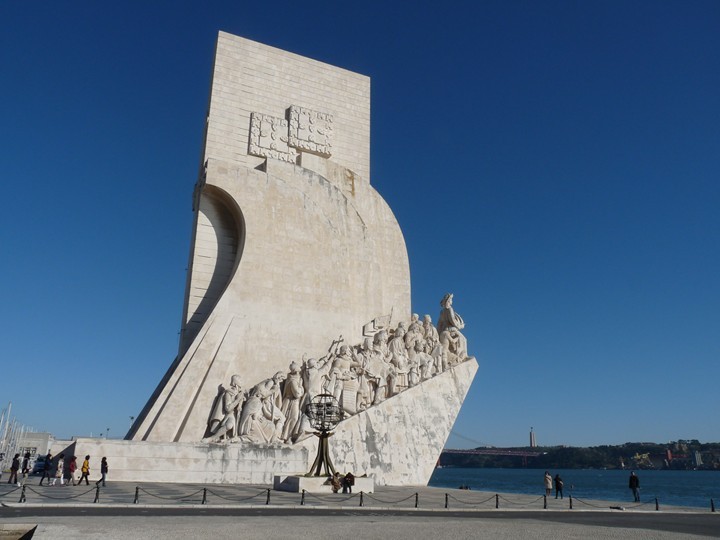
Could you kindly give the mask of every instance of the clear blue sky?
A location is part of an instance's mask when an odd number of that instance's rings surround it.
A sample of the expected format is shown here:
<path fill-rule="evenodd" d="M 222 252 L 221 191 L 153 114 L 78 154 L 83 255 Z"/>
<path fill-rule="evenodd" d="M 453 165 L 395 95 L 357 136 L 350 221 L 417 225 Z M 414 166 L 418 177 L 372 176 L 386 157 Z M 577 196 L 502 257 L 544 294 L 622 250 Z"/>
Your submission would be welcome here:
<path fill-rule="evenodd" d="M 405 234 L 411 266 L 414 311 L 438 315 L 441 295 L 451 290 L 480 368 L 454 430 L 473 441 L 502 446 L 527 444 L 529 427 L 534 426 L 540 444 L 590 445 L 689 438 L 718 442 L 720 399 L 720 243 L 720 2 L 652 1 L 541 2 L 500 0 L 491 2 L 279 2 L 4 2 L 0 12 L 0 142 L 3 207 L 0 213 L 1 405 L 11 401 L 20 422 L 61 436 L 97 434 L 110 427 L 110 437 L 124 434 L 175 356 L 179 331 L 192 220 L 191 193 L 196 179 L 216 34 L 223 30 L 371 76 L 372 80 L 372 182 L 394 210 Z M 474 446 L 471 441 L 452 435 L 450 447 Z"/>

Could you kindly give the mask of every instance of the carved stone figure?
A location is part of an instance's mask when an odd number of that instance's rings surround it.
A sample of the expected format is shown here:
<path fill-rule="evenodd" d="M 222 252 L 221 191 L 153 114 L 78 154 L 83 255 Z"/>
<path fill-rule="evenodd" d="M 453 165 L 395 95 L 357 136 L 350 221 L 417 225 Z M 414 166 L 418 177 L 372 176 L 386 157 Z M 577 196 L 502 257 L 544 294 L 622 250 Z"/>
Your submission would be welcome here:
<path fill-rule="evenodd" d="M 437 330 L 433 324 L 432 320 L 430 315 L 426 314 L 424 317 L 423 326 L 423 331 L 426 344 L 425 347 L 425 351 L 431 355 L 439 343 L 439 335 Z"/>
<path fill-rule="evenodd" d="M 264 380 L 253 388 L 241 414 L 239 430 L 239 435 L 252 442 L 274 442 L 280 439 L 286 418 L 282 412 L 282 400 L 280 392 L 280 384 L 286 376 L 281 372 L 277 372 L 272 378 Z"/>
<path fill-rule="evenodd" d="M 467 343 L 466 339 L 460 331 L 464 328 L 465 324 L 461 316 L 455 312 L 452 306 L 453 294 L 447 293 L 440 302 L 442 309 L 438 321 L 438 326 L 437 330 L 440 335 L 440 341 L 447 351 L 453 354 L 456 361 L 461 361 L 467 359 Z"/>
<path fill-rule="evenodd" d="M 418 367 L 420 379 L 422 381 L 426 380 L 432 377 L 435 373 L 434 364 L 435 366 L 435 359 L 424 350 L 424 344 L 421 342 L 416 342 L 414 350 L 413 361 Z"/>
<path fill-rule="evenodd" d="M 305 392 L 301 373 L 300 372 L 300 365 L 294 361 L 290 363 L 289 372 L 284 384 L 283 389 L 282 413 L 285 417 L 285 423 L 280 438 L 284 441 L 288 442 L 296 438 L 299 433 L 302 413 L 300 407 L 301 402 Z"/>
<path fill-rule="evenodd" d="M 210 437 L 216 437 L 218 441 L 227 438 L 234 438 L 236 435 L 239 421 L 240 411 L 245 398 L 241 388 L 241 379 L 239 375 L 232 375 L 229 387 L 216 399 L 208 424 L 208 433 Z"/>
<path fill-rule="evenodd" d="M 355 359 L 357 363 L 358 383 L 358 388 L 356 406 L 357 411 L 361 411 L 366 409 L 372 405 L 374 398 L 374 394 L 367 371 L 372 351 L 372 338 L 366 337 L 363 341 L 362 345 L 358 346 L 358 350 L 355 354 Z"/>
<path fill-rule="evenodd" d="M 465 323 L 452 307 L 452 293 L 442 299 L 442 308 L 437 329 L 433 326 L 431 316 L 425 315 L 422 324 L 417 314 L 413 314 L 409 325 L 399 321 L 388 342 L 388 330 L 381 329 L 354 348 L 344 344 L 342 335 L 331 343 L 327 355 L 318 360 L 312 358 L 300 364 L 294 361 L 290 364 L 287 378 L 281 371 L 255 385 L 249 393 L 243 393 L 240 387 L 240 376 L 232 376 L 230 386 L 215 399 L 208 423 L 207 433 L 216 440 L 240 437 L 247 442 L 266 443 L 279 441 L 294 443 L 313 433 L 313 429 L 303 409 L 319 394 L 329 393 L 339 402 L 345 417 L 355 414 L 381 402 L 402 390 L 415 386 L 467 358 L 466 340 L 460 331 Z"/>
<path fill-rule="evenodd" d="M 395 337 L 389 343 L 388 347 L 391 357 L 391 362 L 395 368 L 396 376 L 396 385 L 400 388 L 408 388 L 408 373 L 410 369 L 407 352 L 405 345 L 405 332 L 403 326 L 398 326 L 395 333 Z"/>
<path fill-rule="evenodd" d="M 351 353 L 351 348 L 347 345 L 341 345 L 337 355 L 333 360 L 326 386 L 326 391 L 334 396 L 337 401 L 341 404 L 341 407 L 346 414 L 354 414 L 356 411 L 357 390 L 358 386 L 356 369 L 360 366 Z"/>
<path fill-rule="evenodd" d="M 373 390 L 373 404 L 379 403 L 393 394 L 395 382 L 395 369 L 389 361 L 390 356 L 387 344 L 387 332 L 381 331 L 374 336 L 372 350 L 368 356 L 368 360 L 364 369 Z"/>
<path fill-rule="evenodd" d="M 424 341 L 424 334 L 422 325 L 419 321 L 419 317 L 417 314 L 413 314 L 412 319 L 407 331 L 404 336 L 405 346 L 408 352 L 409 353 L 415 349 L 415 343 L 419 341 Z"/>

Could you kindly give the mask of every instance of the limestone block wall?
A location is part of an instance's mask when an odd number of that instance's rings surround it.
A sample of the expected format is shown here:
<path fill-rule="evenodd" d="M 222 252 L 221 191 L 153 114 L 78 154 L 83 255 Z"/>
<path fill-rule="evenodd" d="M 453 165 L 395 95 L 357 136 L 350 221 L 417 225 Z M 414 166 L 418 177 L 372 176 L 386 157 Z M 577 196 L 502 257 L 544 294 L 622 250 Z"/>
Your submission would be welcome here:
<path fill-rule="evenodd" d="M 195 259 L 204 258 L 197 280 L 194 265 L 187 298 L 214 308 L 198 321 L 191 335 L 188 324 L 182 333 L 191 337 L 185 350 L 130 432 L 133 439 L 160 441 L 201 441 L 211 407 L 221 384 L 226 384 L 234 373 L 240 374 L 247 389 L 280 370 L 286 371 L 291 360 L 300 360 L 304 354 L 321 357 L 333 340 L 342 334 L 348 344 L 360 343 L 362 326 L 376 317 L 393 313 L 395 321 L 410 319 L 410 283 L 408 258 L 403 236 L 389 207 L 368 183 L 357 182 L 354 196 L 322 176 L 300 166 L 280 161 L 269 161 L 265 172 L 212 159 L 208 163 L 201 197 L 227 214 L 225 219 L 211 220 L 199 217 L 193 252 Z M 199 299 L 212 289 L 207 286 L 210 267 L 222 275 L 232 266 L 233 270 L 218 300 Z M 235 250 L 212 245 L 228 241 L 234 229 L 239 242 Z M 198 230 L 218 222 L 219 230 L 212 232 Z"/>
<path fill-rule="evenodd" d="M 65 453 L 80 456 L 91 455 L 91 480 L 99 478 L 100 461 L 103 456 L 107 457 L 109 468 L 108 481 L 146 482 L 197 483 L 214 484 L 223 483 L 272 484 L 273 474 L 293 473 L 304 468 L 309 456 L 306 448 L 270 447 L 192 443 L 155 443 L 84 438 L 78 438 L 73 445 L 65 449 Z"/>
<path fill-rule="evenodd" d="M 250 117 L 253 112 L 284 118 L 289 107 L 295 105 L 332 114 L 334 119 L 332 160 L 357 174 L 366 182 L 370 182 L 370 79 L 365 76 L 227 33 L 220 32 L 217 43 L 209 110 L 205 154 L 205 158 L 213 158 L 253 168 L 263 163 L 264 159 L 248 154 Z"/>

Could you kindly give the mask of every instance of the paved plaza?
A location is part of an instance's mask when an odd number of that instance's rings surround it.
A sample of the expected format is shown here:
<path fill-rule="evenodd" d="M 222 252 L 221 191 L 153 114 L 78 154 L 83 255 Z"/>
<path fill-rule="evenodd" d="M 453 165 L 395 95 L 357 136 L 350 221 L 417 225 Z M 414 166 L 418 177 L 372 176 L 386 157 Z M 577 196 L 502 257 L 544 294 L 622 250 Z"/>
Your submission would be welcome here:
<path fill-rule="evenodd" d="M 111 483 L 97 491 L 94 485 L 39 487 L 34 479 L 26 485 L 24 504 L 19 502 L 21 490 L 4 484 L 0 490 L 0 515 L 4 528 L 25 524 L 37 527 L 34 538 L 165 538 L 192 537 L 227 538 L 335 538 L 349 533 L 354 538 L 467 538 L 471 537 L 506 538 L 681 538 L 720 537 L 720 515 L 708 509 L 662 506 L 657 511 L 654 500 L 639 505 L 615 501 L 594 501 L 574 499 L 572 511 L 568 499 L 547 498 L 547 509 L 542 496 L 507 494 L 422 487 L 382 487 L 372 494 L 299 494 L 268 490 L 266 486 L 224 485 Z"/>

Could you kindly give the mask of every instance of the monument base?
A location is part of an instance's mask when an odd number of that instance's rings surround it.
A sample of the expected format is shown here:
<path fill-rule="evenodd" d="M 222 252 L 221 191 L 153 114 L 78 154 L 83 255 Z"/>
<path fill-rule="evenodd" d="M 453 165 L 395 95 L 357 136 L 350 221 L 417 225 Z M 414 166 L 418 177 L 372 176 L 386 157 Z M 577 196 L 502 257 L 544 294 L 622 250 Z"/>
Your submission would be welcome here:
<path fill-rule="evenodd" d="M 207 484 L 252 484 L 271 485 L 275 474 L 284 472 L 290 474 L 309 467 L 309 450 L 303 447 L 265 446 L 246 444 L 188 443 L 165 443 L 138 441 L 78 438 L 70 445 L 52 448 L 53 453 L 81 456 L 90 455 L 91 480 L 99 478 L 101 456 L 107 457 L 109 468 L 108 481 L 196 483 Z"/>
<path fill-rule="evenodd" d="M 352 471 L 358 482 L 371 479 L 372 487 L 356 485 L 357 491 L 371 492 L 373 485 L 426 486 L 478 367 L 476 359 L 469 359 L 431 378 L 341 422 L 336 429 L 330 443 L 331 460 L 337 471 Z M 310 469 L 317 450 L 317 438 L 311 437 L 293 445 L 262 445 L 238 441 L 218 443 L 160 442 L 79 438 L 70 444 L 54 445 L 51 450 L 55 454 L 82 456 L 90 455 L 91 480 L 99 478 L 100 458 L 106 456 L 109 467 L 108 481 L 197 483 L 214 484 L 228 483 L 273 485 L 276 477 L 286 478 Z M 298 487 L 310 491 L 314 488 Z"/>
<path fill-rule="evenodd" d="M 322 476 L 318 477 L 314 476 L 310 477 L 298 475 L 274 475 L 273 489 L 277 491 L 282 491 L 298 493 L 304 491 L 311 493 L 332 493 L 332 487 L 327 477 Z M 374 493 L 374 482 L 373 478 L 367 477 L 355 477 L 355 482 L 353 488 L 353 492 L 358 493 L 360 492 L 369 493 Z"/>

